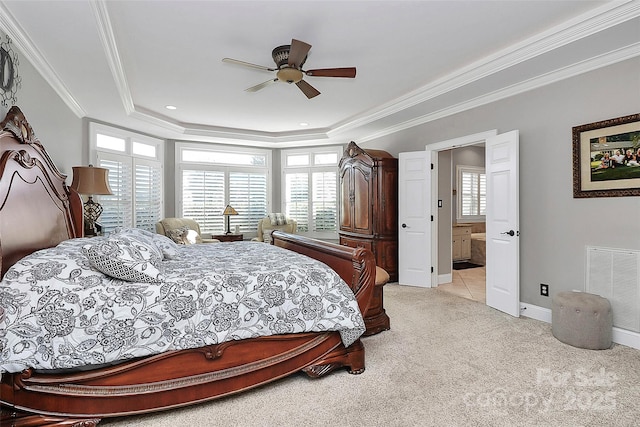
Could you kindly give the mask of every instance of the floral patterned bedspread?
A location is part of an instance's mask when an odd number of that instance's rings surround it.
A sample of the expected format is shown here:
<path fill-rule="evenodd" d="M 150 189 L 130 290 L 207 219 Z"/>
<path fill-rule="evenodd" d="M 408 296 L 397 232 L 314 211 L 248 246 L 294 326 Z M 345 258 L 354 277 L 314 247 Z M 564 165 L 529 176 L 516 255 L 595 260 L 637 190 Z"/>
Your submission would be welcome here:
<path fill-rule="evenodd" d="M 0 372 L 17 372 L 29 367 L 37 369 L 59 369 L 106 363 L 168 351 L 268 335 L 314 331 L 338 330 L 346 347 L 354 342 L 365 330 L 363 319 L 352 291 L 333 270 L 311 258 L 267 244 L 252 242 L 237 242 L 180 246 L 178 256 L 163 261 L 165 281 L 158 283 L 134 283 L 110 277 L 93 268 L 81 248 L 94 239 L 71 239 L 55 247 L 39 251 L 21 260 L 8 271 L 0 284 Z"/>

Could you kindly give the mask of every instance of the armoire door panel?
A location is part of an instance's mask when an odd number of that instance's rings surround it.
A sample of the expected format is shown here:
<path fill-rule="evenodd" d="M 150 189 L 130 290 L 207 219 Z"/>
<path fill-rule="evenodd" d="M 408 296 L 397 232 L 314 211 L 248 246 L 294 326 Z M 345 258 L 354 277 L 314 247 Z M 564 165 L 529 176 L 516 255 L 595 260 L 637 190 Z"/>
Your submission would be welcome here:
<path fill-rule="evenodd" d="M 370 170 L 364 170 L 359 167 L 352 168 L 353 178 L 353 188 L 355 192 L 353 217 L 354 231 L 365 234 L 370 234 L 373 232 L 372 227 L 372 189 L 370 184 L 371 178 Z"/>
<path fill-rule="evenodd" d="M 340 183 L 341 193 L 340 226 L 340 230 L 353 231 L 353 205 L 352 200 L 353 196 L 352 187 L 352 168 L 348 168 L 341 171 L 341 179 Z"/>
<path fill-rule="evenodd" d="M 398 185 L 397 176 L 397 170 L 390 170 L 384 169 L 381 174 L 380 193 L 382 210 L 380 213 L 380 223 L 379 234 L 392 234 L 397 235 L 397 229 L 398 225 L 397 216 L 398 203 L 397 192 Z"/>

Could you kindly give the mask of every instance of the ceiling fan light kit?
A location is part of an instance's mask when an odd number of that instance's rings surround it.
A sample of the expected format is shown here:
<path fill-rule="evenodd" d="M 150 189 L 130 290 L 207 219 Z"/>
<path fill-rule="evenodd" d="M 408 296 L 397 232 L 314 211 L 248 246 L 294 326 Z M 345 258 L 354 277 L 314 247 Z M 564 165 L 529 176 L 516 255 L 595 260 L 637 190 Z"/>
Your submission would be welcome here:
<path fill-rule="evenodd" d="M 303 77 L 303 73 L 299 70 L 294 68 L 282 67 L 276 74 L 278 80 L 288 83 L 298 83 Z"/>
<path fill-rule="evenodd" d="M 223 58 L 223 62 L 227 62 L 271 72 L 276 71 L 276 78 L 259 84 L 246 89 L 245 91 L 251 92 L 255 92 L 278 81 L 291 84 L 295 83 L 302 92 L 310 99 L 320 94 L 320 92 L 303 79 L 304 75 L 318 77 L 332 77 L 355 78 L 356 72 L 355 67 L 333 68 L 309 70 L 306 71 L 301 68 L 307 59 L 307 56 L 312 45 L 293 38 L 290 45 L 282 45 L 273 49 L 272 56 L 277 68 L 271 68 L 242 61 L 229 58 Z"/>

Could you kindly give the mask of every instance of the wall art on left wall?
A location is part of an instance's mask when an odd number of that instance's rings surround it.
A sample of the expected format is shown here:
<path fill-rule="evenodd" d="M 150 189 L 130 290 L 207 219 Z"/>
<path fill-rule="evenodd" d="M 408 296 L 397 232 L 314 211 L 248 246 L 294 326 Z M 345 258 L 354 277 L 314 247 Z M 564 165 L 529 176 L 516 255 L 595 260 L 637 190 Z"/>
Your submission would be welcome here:
<path fill-rule="evenodd" d="M 8 35 L 4 35 L 4 40 L 0 44 L 0 91 L 1 99 L 0 103 L 5 107 L 10 107 L 17 104 L 17 93 L 21 86 L 21 78 L 18 73 L 19 61 L 17 53 L 13 50 L 12 41 Z"/>

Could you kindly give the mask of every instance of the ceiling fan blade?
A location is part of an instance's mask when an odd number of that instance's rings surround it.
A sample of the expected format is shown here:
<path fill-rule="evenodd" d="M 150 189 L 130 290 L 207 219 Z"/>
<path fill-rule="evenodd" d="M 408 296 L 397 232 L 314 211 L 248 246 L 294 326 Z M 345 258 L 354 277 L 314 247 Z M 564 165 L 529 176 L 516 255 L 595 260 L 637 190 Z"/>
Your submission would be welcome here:
<path fill-rule="evenodd" d="M 309 76 L 320 77 L 336 77 L 351 78 L 355 78 L 356 74 L 356 67 L 347 67 L 345 68 L 336 68 L 318 69 L 305 71 L 305 74 Z"/>
<path fill-rule="evenodd" d="M 320 94 L 320 92 L 304 80 L 299 80 L 296 84 L 305 95 L 310 99 Z"/>
<path fill-rule="evenodd" d="M 301 41 L 292 38 L 288 59 L 288 65 L 299 69 L 304 61 L 308 53 L 311 48 L 311 45 Z"/>
<path fill-rule="evenodd" d="M 249 88 L 245 89 L 246 92 L 257 92 L 257 91 L 278 81 L 277 77 L 276 79 L 274 79 L 268 80 L 264 82 Z"/>
<path fill-rule="evenodd" d="M 238 60 L 230 58 L 223 58 L 222 61 L 225 62 L 244 66 L 248 67 L 262 70 L 267 71 L 274 71 L 277 69 L 267 67 Z"/>

